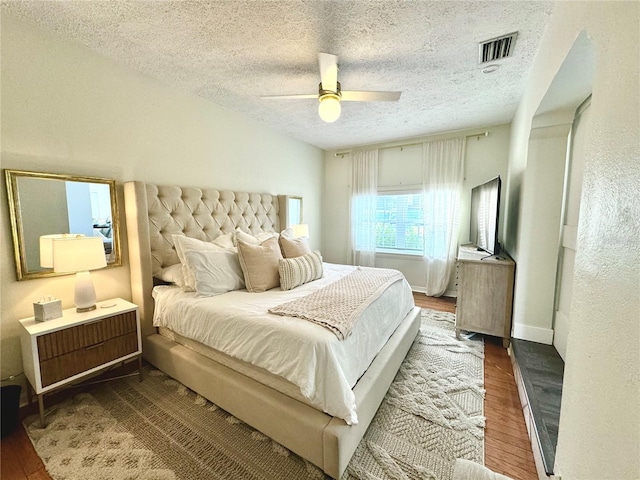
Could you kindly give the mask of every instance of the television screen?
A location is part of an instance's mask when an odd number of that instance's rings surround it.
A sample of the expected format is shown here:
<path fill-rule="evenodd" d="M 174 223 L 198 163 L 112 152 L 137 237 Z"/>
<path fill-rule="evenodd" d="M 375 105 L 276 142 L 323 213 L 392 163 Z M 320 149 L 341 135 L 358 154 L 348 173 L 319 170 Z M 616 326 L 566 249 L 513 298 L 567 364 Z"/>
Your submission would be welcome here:
<path fill-rule="evenodd" d="M 493 179 L 472 189 L 471 196 L 470 227 L 470 242 L 476 245 L 478 249 L 483 250 L 491 254 L 499 254 L 498 231 L 498 223 L 500 199 L 501 180 L 498 176 Z"/>

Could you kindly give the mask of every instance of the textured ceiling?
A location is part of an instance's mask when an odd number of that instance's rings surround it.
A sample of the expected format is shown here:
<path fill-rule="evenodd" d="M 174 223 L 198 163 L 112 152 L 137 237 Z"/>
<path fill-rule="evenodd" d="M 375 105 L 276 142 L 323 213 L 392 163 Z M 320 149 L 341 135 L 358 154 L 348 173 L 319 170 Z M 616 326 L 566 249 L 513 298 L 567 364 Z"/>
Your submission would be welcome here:
<path fill-rule="evenodd" d="M 381 142 L 465 128 L 510 122 L 522 94 L 528 73 L 554 4 L 549 1 L 261 1 L 2 1 L 2 9 L 169 84 L 251 117 L 295 138 L 326 149 Z M 403 91 L 399 102 L 344 102 L 340 119 L 331 125 L 318 118 L 316 99 L 266 100 L 259 96 L 317 92 L 319 77 L 316 54 L 321 51 L 339 55 L 339 80 L 344 90 L 380 90 Z M 518 31 L 513 57 L 497 61 L 500 67 L 495 73 L 484 74 L 478 60 L 478 42 Z"/>

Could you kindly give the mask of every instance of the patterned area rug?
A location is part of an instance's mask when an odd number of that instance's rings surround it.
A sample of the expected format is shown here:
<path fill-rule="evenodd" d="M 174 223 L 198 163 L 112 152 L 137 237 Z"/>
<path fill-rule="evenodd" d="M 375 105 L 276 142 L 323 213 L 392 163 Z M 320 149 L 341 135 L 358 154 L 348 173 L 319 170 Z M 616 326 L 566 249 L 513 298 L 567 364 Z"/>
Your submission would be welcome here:
<path fill-rule="evenodd" d="M 38 415 L 25 419 L 25 427 L 49 474 L 55 479 L 137 479 L 141 480 L 198 479 L 321 479 L 325 476 L 321 470 L 245 424 L 158 370 L 146 369 L 144 381 L 140 383 L 136 377 L 108 382 L 52 407 L 47 415 L 48 426 L 40 430 Z M 484 419 L 483 414 L 483 346 L 481 342 L 455 339 L 453 314 L 423 309 L 421 330 L 368 430 L 351 460 L 342 480 L 422 479 L 451 480 L 455 458 L 464 458 L 483 464 Z"/>

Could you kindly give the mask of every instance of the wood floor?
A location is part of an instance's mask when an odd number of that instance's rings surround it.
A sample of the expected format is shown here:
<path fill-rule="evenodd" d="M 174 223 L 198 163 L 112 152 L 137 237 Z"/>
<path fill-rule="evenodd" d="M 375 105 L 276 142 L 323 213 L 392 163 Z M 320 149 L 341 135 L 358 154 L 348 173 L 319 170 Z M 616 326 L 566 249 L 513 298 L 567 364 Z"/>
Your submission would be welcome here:
<path fill-rule="evenodd" d="M 490 337 L 485 337 L 485 415 L 486 419 L 485 440 L 485 465 L 496 472 L 506 475 L 516 480 L 534 480 L 538 478 L 515 383 L 511 363 L 506 350 L 502 347 L 501 340 Z M 21 423 L 16 430 L 0 442 L 1 464 L 0 478 L 4 480 L 33 480 L 50 479 L 23 428 Z M 455 299 L 443 297 L 439 298 L 426 297 L 422 294 L 414 293 L 416 306 L 455 313 Z M 55 402 L 55 398 L 47 398 L 47 402 Z"/>

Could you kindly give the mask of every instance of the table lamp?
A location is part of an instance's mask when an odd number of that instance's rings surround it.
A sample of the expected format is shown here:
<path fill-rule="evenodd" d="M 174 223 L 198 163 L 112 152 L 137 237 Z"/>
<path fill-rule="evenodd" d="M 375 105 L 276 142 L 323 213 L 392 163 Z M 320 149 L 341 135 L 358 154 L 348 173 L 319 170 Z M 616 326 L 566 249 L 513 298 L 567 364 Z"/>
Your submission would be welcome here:
<path fill-rule="evenodd" d="M 296 238 L 305 237 L 305 238 L 309 238 L 309 228 L 308 224 L 298 224 L 291 227 L 293 231 L 295 239 Z"/>
<path fill-rule="evenodd" d="M 106 258 L 102 240 L 98 237 L 90 237 L 70 234 L 72 235 L 51 236 L 51 253 L 53 270 L 57 273 L 76 273 L 74 300 L 77 312 L 85 312 L 95 309 L 96 297 L 95 289 L 89 271 L 106 267 Z M 44 252 L 41 244 L 41 263 L 46 260 L 46 249 Z M 44 241 L 47 246 L 49 241 Z"/>
<path fill-rule="evenodd" d="M 50 234 L 51 235 L 44 235 L 39 237 L 40 261 L 40 266 L 44 268 L 53 269 L 53 240 L 55 239 L 71 237 L 72 234 Z M 80 234 L 74 234 L 72 236 L 84 236 L 86 235 Z"/>

